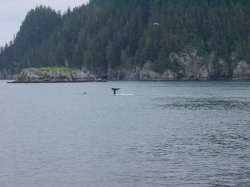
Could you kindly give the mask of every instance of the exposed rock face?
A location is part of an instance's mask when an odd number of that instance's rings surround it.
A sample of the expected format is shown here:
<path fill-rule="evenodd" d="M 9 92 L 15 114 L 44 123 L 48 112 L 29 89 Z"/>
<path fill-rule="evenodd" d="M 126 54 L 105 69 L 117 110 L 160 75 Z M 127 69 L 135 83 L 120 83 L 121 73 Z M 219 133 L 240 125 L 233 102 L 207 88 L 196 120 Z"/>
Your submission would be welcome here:
<path fill-rule="evenodd" d="M 116 70 L 109 68 L 107 73 L 108 77 L 108 80 L 169 80 L 228 80 L 232 79 L 235 80 L 245 80 L 250 79 L 250 65 L 245 62 L 239 62 L 236 68 L 232 73 L 227 65 L 226 61 L 222 59 L 215 59 L 213 53 L 209 56 L 203 57 L 198 56 L 196 52 L 183 53 L 185 52 L 179 54 L 175 53 L 171 53 L 169 57 L 170 61 L 178 61 L 180 67 L 179 70 L 174 72 L 170 70 L 165 70 L 165 72 L 161 73 L 156 72 L 152 70 L 153 65 L 150 61 L 146 62 L 142 68 L 137 68 L 133 70 L 125 69 L 116 69 Z"/>
<path fill-rule="evenodd" d="M 250 64 L 247 64 L 246 62 L 241 61 L 241 63 L 240 61 L 234 70 L 233 73 L 233 80 L 250 80 Z"/>
<path fill-rule="evenodd" d="M 84 72 L 77 70 L 67 72 L 63 71 L 58 72 L 50 71 L 42 71 L 38 69 L 32 68 L 28 68 L 30 69 L 24 69 L 19 75 L 15 76 L 15 83 L 19 83 L 40 82 L 81 82 L 98 81 L 94 76 Z"/>

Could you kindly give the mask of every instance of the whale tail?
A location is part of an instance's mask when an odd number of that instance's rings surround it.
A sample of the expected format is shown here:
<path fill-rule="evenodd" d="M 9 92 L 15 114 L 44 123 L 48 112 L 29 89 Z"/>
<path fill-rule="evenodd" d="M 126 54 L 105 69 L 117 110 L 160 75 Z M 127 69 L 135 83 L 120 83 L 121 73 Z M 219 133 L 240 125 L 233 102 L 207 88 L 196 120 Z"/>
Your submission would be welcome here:
<path fill-rule="evenodd" d="M 110 88 L 113 90 L 114 94 L 115 95 L 116 95 L 116 91 L 121 89 L 119 88 Z"/>

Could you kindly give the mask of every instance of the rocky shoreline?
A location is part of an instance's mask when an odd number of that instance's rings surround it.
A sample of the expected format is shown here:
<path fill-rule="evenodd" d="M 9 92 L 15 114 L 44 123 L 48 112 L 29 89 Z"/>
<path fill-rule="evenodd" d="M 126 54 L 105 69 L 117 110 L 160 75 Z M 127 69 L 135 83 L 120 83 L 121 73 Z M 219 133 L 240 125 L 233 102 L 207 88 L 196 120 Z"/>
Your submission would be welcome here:
<path fill-rule="evenodd" d="M 217 59 L 212 55 L 205 57 L 198 56 L 196 52 L 184 53 L 184 52 L 179 54 L 175 53 L 171 53 L 169 57 L 170 61 L 174 62 L 175 61 L 179 61 L 179 70 L 176 71 L 166 70 L 162 73 L 157 72 L 153 71 L 153 64 L 149 61 L 145 63 L 143 67 L 138 67 L 134 69 L 128 69 L 124 68 L 116 69 L 109 68 L 107 74 L 107 80 L 125 80 L 154 81 L 193 81 L 195 80 L 199 81 L 220 80 L 250 80 L 250 64 L 245 61 L 234 62 L 234 66 L 229 68 L 225 60 L 223 59 Z M 215 67 L 214 62 L 216 61 L 217 65 Z M 232 56 L 232 62 L 234 60 Z M 229 69 L 233 69 L 232 71 Z"/>
<path fill-rule="evenodd" d="M 87 72 L 85 72 L 78 70 L 66 70 L 68 71 L 62 70 L 56 70 L 56 71 L 53 69 L 44 71 L 39 69 L 34 68 L 30 68 L 22 70 L 20 74 L 14 76 L 14 81 L 8 83 L 68 83 L 87 82 L 104 82 L 107 80 L 103 79 L 99 79 Z"/>
<path fill-rule="evenodd" d="M 11 76 L 7 70 L 0 72 L 0 79 L 6 79 L 6 80 L 14 78 L 13 83 L 51 83 L 74 82 L 104 82 L 108 80 L 142 81 L 199 81 L 222 80 L 250 80 L 250 64 L 245 61 L 238 61 L 232 56 L 231 60 L 233 65 L 229 67 L 224 59 L 215 59 L 214 54 L 204 57 L 205 56 L 200 56 L 195 52 L 171 53 L 169 57 L 171 62 L 178 62 L 179 66 L 179 70 L 173 71 L 167 69 L 160 73 L 153 70 L 154 64 L 149 61 L 144 64 L 143 67 L 127 68 L 125 67 L 131 67 L 129 61 L 123 63 L 127 64 L 122 67 L 114 69 L 109 67 L 107 71 L 100 74 L 93 72 L 92 73 L 88 71 L 83 67 L 84 71 L 75 69 L 65 68 L 30 68 L 22 70 L 20 74 L 13 76 Z"/>
<path fill-rule="evenodd" d="M 73 83 L 88 82 L 107 82 L 107 80 L 101 80 L 87 81 L 63 81 L 65 80 L 59 81 L 61 80 L 55 81 L 20 81 L 12 80 L 14 81 L 10 81 L 6 83 L 14 83 L 12 84 L 17 83 L 17 84 L 20 83 Z"/>

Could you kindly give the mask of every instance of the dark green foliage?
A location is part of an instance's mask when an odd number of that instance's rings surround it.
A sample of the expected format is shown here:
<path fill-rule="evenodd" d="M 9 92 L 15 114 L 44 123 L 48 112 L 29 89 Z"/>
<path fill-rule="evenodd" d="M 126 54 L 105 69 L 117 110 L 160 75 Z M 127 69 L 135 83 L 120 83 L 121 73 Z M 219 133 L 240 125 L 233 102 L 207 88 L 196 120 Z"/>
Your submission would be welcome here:
<path fill-rule="evenodd" d="M 110 66 L 112 68 L 125 67 L 129 68 L 138 66 L 142 67 L 146 61 L 152 61 L 154 70 L 161 73 L 168 69 L 175 71 L 180 71 L 180 66 L 177 60 L 170 61 L 169 56 L 171 52 L 181 52 L 197 50 L 199 56 L 209 56 L 212 52 L 217 59 L 222 58 L 227 60 L 228 66 L 231 70 L 234 65 L 231 59 L 232 54 L 236 54 L 237 60 L 245 60 L 250 63 L 250 0 L 244 0 L 128 0 L 91 0 L 89 4 L 68 11 L 62 16 L 49 8 L 43 7 L 39 7 L 29 12 L 21 28 L 16 37 L 0 56 L 0 68 L 6 68 L 15 72 L 25 67 L 60 66 L 67 66 L 75 68 L 86 68 L 98 74 L 104 74 Z M 212 65 L 216 68 L 218 62 L 215 60 Z"/>
<path fill-rule="evenodd" d="M 46 42 L 59 26 L 61 23 L 61 15 L 57 13 L 51 9 L 46 7 L 40 6 L 33 10 L 29 11 L 19 31 L 14 39 L 10 43 L 8 47 L 6 46 L 3 52 L 0 57 L 0 68 L 5 68 L 9 69 L 13 71 L 17 71 L 21 69 L 20 68 L 41 66 L 43 55 L 42 57 L 41 52 L 42 46 L 46 46 Z M 45 50 L 45 48 L 42 49 Z"/>

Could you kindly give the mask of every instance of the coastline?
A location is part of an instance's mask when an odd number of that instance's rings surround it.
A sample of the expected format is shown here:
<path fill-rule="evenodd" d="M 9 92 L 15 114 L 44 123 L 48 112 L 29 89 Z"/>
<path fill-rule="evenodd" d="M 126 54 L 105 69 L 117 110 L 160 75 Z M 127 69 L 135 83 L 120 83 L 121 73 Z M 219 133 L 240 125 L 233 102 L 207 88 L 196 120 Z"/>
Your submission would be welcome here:
<path fill-rule="evenodd" d="M 53 81 L 31 81 L 33 80 L 29 81 L 18 81 L 12 80 L 14 81 L 8 81 L 7 83 L 17 84 L 24 83 L 75 83 L 90 82 L 107 82 L 107 80 L 103 80 L 103 79 L 101 80 L 91 80 L 93 81 L 89 80 L 73 81 L 65 81 L 63 80 L 59 81 L 61 80 Z"/>

